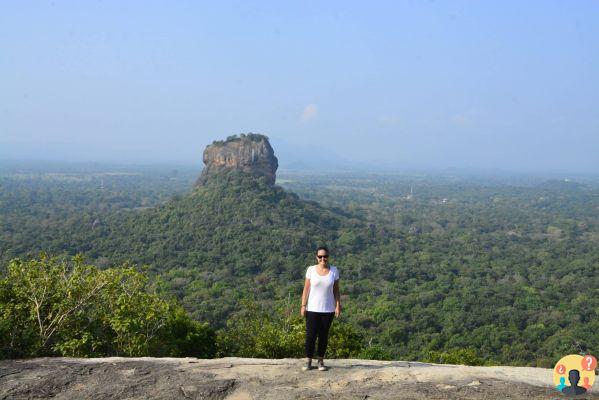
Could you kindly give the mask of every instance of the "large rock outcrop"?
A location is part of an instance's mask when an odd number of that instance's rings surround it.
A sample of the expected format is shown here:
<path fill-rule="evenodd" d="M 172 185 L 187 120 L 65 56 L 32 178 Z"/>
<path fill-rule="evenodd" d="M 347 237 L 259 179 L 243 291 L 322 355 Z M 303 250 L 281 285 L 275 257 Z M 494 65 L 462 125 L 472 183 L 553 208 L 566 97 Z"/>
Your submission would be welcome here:
<path fill-rule="evenodd" d="M 48 398 L 68 400 L 77 399 L 202 399 L 245 400 L 336 399 L 482 399 L 553 399 L 565 397 L 553 388 L 552 369 L 522 367 L 476 367 L 401 361 L 327 360 L 329 371 L 301 371 L 302 359 L 260 359 L 226 358 L 207 360 L 191 358 L 107 358 L 86 359 L 66 358 L 39 358 L 27 360 L 0 360 L 0 399 L 33 399 Z M 592 388 L 584 399 L 598 399 L 599 395 Z"/>
<path fill-rule="evenodd" d="M 271 146 L 267 137 L 263 135 L 255 134 L 251 134 L 230 137 L 225 141 L 216 141 L 212 144 L 206 147 L 203 154 L 203 160 L 205 167 L 195 185 L 204 185 L 214 176 L 232 170 L 237 170 L 257 176 L 262 176 L 266 178 L 267 183 L 274 185 L 276 176 L 275 175 L 278 165 L 278 161 Z"/>

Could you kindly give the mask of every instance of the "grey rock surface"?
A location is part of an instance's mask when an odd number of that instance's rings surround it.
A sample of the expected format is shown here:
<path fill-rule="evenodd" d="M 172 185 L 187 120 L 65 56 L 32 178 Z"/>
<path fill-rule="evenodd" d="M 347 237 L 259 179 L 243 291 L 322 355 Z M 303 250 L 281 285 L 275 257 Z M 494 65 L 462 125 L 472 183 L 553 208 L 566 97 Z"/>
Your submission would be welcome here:
<path fill-rule="evenodd" d="M 227 358 L 207 360 L 188 358 L 101 358 L 95 359 L 40 358 L 25 360 L 0 360 L 0 399 L 174 399 L 214 399 L 239 400 L 262 399 L 552 399 L 565 397 L 552 388 L 552 369 L 517 367 L 474 367 L 398 361 L 393 362 L 358 360 L 328 360 L 329 371 L 301 371 L 302 360 L 294 359 L 267 360 L 261 359 Z M 599 398 L 592 390 L 583 398 Z"/>
<path fill-rule="evenodd" d="M 201 175 L 197 180 L 196 185 L 203 185 L 209 180 L 211 176 L 230 170 L 236 170 L 255 175 L 265 177 L 267 181 L 270 185 L 274 185 L 276 177 L 276 171 L 278 167 L 278 159 L 275 157 L 274 152 L 266 136 L 253 134 L 250 136 L 245 136 L 207 146 L 203 154 L 203 161 L 205 165 Z"/>

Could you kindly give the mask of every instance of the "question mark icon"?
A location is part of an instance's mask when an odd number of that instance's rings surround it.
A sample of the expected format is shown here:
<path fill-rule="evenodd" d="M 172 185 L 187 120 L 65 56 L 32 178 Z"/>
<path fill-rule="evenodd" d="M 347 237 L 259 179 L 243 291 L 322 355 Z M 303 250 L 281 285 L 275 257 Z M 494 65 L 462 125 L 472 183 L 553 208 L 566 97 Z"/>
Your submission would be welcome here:
<path fill-rule="evenodd" d="M 558 364 L 556 367 L 556 372 L 561 375 L 565 373 L 566 371 L 566 367 L 562 364 Z"/>
<path fill-rule="evenodd" d="M 591 355 L 587 355 L 583 357 L 581 364 L 583 370 L 588 371 L 592 371 L 596 368 L 597 364 L 597 359 L 593 356 Z"/>

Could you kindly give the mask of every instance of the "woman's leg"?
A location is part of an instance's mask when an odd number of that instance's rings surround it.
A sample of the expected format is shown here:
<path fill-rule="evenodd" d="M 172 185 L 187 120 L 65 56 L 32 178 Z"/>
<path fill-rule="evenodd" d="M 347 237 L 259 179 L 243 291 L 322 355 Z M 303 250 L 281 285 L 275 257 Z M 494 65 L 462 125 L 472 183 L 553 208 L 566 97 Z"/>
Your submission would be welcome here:
<path fill-rule="evenodd" d="M 313 312 L 306 311 L 306 333 L 305 348 L 306 356 L 309 362 L 313 357 L 314 352 L 317 333 L 317 314 Z"/>
<path fill-rule="evenodd" d="M 328 342 L 328 338 L 329 330 L 333 320 L 334 313 L 321 313 L 319 316 L 320 321 L 318 335 L 318 357 L 320 362 L 323 359 L 325 354 Z"/>

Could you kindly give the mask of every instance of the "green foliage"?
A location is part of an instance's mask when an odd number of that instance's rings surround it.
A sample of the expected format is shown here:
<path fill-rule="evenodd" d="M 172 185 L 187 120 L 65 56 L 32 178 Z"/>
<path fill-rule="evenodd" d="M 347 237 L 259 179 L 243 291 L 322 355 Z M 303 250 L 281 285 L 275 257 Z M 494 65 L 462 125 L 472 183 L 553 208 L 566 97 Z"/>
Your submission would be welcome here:
<path fill-rule="evenodd" d="M 268 137 L 264 135 L 252 133 L 251 132 L 246 134 L 242 132 L 239 136 L 237 135 L 231 135 L 226 138 L 226 140 L 214 140 L 211 145 L 219 147 L 223 146 L 227 143 L 239 141 L 245 138 L 249 139 L 251 141 L 258 142 L 264 140 L 268 140 Z"/>
<path fill-rule="evenodd" d="M 255 357 L 260 358 L 282 358 L 293 357 L 297 358 L 305 356 L 305 319 L 298 313 L 297 304 L 288 297 L 285 301 L 279 301 L 272 311 L 257 304 L 254 300 L 245 298 L 241 302 L 243 306 L 241 310 L 233 316 L 225 328 L 219 333 L 219 356 Z M 363 339 L 351 325 L 334 320 L 329 333 L 329 339 L 326 358 L 347 358 L 357 356 L 363 349 Z"/>
<path fill-rule="evenodd" d="M 328 345 L 327 350 L 327 358 L 356 358 L 364 350 L 364 337 L 351 324 L 334 320 L 330 328 Z"/>
<path fill-rule="evenodd" d="M 366 347 L 358 354 L 357 358 L 361 359 L 378 360 L 393 360 L 393 356 L 386 348 L 381 345 L 373 345 Z"/>
<path fill-rule="evenodd" d="M 457 349 L 453 349 L 449 351 L 442 352 L 434 351 L 430 351 L 428 355 L 427 361 L 429 362 L 443 364 L 453 364 L 468 365 L 475 366 L 482 365 L 482 360 L 478 356 L 475 350 L 471 348 L 461 348 Z"/>
<path fill-rule="evenodd" d="M 159 340 L 156 341 L 154 346 L 149 353 L 156 356 L 181 357 L 213 358 L 216 354 L 217 348 L 216 337 L 216 333 L 206 322 L 202 323 L 192 320 L 182 307 L 176 305 L 169 314 L 166 324 L 165 329 L 160 332 Z"/>
<path fill-rule="evenodd" d="M 0 281 L 0 357 L 24 357 L 57 355 L 70 356 L 103 356 L 112 355 L 135 356 L 160 355 L 199 355 L 205 357 L 214 356 L 215 342 L 214 332 L 206 326 L 191 320 L 177 304 L 163 299 L 150 291 L 147 277 L 128 264 L 99 271 L 95 266 L 86 264 L 81 256 L 74 257 L 69 261 L 59 260 L 42 254 L 39 259 L 24 260 L 14 259 L 9 264 L 6 275 Z"/>
<path fill-rule="evenodd" d="M 303 351 L 302 341 L 303 331 L 302 319 L 293 313 L 290 305 L 279 305 L 274 313 L 270 313 L 264 308 L 259 306 L 254 300 L 246 298 L 241 300 L 242 309 L 232 316 L 228 322 L 226 328 L 219 333 L 218 344 L 220 356 L 229 356 L 271 358 L 300 357 Z"/>

